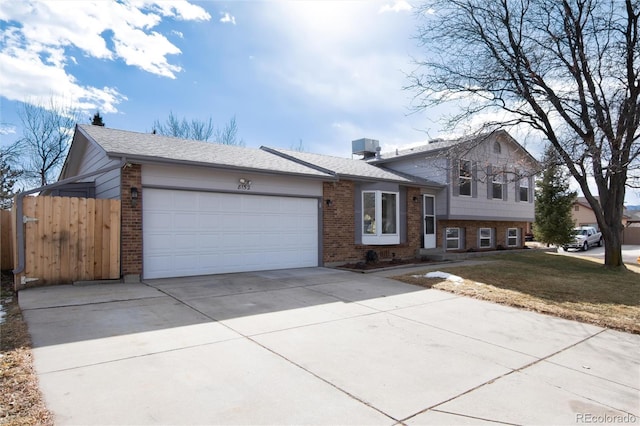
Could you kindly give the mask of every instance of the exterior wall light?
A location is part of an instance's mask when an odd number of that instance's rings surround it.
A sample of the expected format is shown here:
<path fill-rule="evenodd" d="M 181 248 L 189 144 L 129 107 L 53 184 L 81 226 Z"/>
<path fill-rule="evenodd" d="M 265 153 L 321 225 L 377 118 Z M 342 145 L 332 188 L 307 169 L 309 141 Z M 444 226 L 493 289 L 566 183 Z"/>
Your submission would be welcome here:
<path fill-rule="evenodd" d="M 327 206 L 331 206 L 333 203 L 331 199 L 326 199 L 326 201 L 325 201 Z"/>
<path fill-rule="evenodd" d="M 244 178 L 240 178 L 239 181 L 240 184 L 243 185 L 251 185 L 251 180 L 246 179 Z"/>
<path fill-rule="evenodd" d="M 136 207 L 137 205 L 138 200 L 139 196 L 138 188 L 136 187 L 131 187 L 130 191 L 131 203 L 132 207 Z"/>

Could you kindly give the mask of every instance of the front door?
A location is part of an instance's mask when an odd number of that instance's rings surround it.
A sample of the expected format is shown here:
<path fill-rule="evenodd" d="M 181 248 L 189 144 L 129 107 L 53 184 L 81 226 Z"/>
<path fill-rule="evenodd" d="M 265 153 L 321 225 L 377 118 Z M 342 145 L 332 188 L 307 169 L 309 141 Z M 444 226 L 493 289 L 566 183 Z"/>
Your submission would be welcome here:
<path fill-rule="evenodd" d="M 436 228 L 435 205 L 435 196 L 425 194 L 423 199 L 424 223 L 424 248 L 436 248 Z"/>

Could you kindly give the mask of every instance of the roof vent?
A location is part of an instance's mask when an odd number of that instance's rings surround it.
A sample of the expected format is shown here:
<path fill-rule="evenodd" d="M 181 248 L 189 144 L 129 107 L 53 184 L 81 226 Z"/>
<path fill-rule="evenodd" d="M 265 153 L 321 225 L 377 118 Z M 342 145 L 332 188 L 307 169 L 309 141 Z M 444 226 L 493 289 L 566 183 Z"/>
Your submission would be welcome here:
<path fill-rule="evenodd" d="M 380 148 L 378 140 L 371 139 L 365 138 L 352 141 L 352 154 L 361 155 L 363 156 L 363 159 L 370 159 L 375 157 Z"/>

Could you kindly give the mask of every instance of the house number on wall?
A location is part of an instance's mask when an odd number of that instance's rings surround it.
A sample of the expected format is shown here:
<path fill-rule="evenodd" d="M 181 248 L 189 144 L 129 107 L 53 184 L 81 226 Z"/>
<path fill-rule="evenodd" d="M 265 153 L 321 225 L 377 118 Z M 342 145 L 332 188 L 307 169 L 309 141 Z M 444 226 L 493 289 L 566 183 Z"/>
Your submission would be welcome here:
<path fill-rule="evenodd" d="M 245 183 L 243 184 L 239 184 L 237 189 L 240 190 L 245 190 L 247 191 L 251 189 L 251 184 L 249 183 Z"/>

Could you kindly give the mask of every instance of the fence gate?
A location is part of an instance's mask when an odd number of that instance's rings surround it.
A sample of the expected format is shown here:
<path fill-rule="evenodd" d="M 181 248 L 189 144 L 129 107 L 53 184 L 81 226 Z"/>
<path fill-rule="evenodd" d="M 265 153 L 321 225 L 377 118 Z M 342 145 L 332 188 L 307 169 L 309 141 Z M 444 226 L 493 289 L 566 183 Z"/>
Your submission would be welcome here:
<path fill-rule="evenodd" d="M 24 243 L 25 247 L 24 271 L 15 277 L 16 286 L 33 282 L 38 285 L 67 284 L 82 280 L 115 279 L 120 278 L 120 200 L 39 196 L 23 198 Z M 17 266 L 18 256 L 14 256 L 14 262 Z"/>

